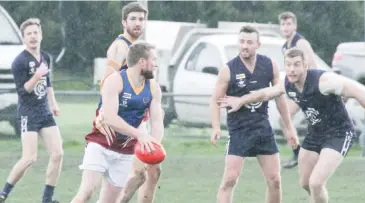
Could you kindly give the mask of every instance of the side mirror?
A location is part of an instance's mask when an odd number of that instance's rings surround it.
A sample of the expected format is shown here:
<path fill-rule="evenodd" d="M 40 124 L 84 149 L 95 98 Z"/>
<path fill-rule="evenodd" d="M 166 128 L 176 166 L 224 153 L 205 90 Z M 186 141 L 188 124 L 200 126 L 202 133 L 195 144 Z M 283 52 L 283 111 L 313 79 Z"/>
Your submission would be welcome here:
<path fill-rule="evenodd" d="M 204 67 L 202 70 L 203 73 L 213 74 L 214 75 L 218 75 L 219 71 L 218 68 L 214 67 Z"/>

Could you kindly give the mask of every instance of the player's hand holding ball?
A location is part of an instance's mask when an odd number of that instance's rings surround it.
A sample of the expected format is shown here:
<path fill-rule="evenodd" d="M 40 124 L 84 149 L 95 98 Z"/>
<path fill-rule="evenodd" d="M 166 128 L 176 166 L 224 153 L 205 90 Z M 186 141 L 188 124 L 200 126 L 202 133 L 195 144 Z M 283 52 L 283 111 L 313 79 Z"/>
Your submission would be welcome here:
<path fill-rule="evenodd" d="M 166 155 L 166 153 L 162 145 L 157 142 L 155 138 L 143 133 L 139 138 L 138 136 L 138 141 L 135 146 L 134 150 L 136 157 L 142 161 L 143 162 L 152 165 L 160 163 L 165 159 Z"/>

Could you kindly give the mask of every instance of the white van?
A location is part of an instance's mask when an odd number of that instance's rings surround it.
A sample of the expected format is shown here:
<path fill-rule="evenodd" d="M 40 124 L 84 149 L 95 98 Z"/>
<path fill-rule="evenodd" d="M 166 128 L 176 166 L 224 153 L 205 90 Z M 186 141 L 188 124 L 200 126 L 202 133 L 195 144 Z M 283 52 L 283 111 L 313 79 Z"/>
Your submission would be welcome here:
<path fill-rule="evenodd" d="M 9 122 L 14 129 L 17 136 L 20 136 L 19 130 L 16 127 L 16 111 L 18 99 L 15 89 L 15 85 L 12 73 L 11 72 L 11 65 L 13 61 L 18 54 L 24 50 L 20 31 L 18 27 L 14 21 L 5 9 L 0 5 L 0 25 L 1 29 L 0 36 L 0 121 L 4 121 Z"/>

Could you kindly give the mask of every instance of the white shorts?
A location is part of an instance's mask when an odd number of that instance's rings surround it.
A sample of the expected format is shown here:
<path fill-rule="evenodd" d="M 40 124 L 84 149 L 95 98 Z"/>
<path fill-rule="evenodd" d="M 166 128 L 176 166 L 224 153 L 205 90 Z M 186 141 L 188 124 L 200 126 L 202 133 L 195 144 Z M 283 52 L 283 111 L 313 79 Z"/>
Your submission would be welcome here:
<path fill-rule="evenodd" d="M 108 179 L 109 183 L 117 187 L 124 187 L 127 181 L 128 175 L 130 173 L 132 166 L 132 161 L 133 155 L 122 154 L 109 150 L 98 144 L 90 142 L 85 149 L 85 151 L 82 165 L 78 166 L 82 170 L 86 170 L 97 171 L 103 173 L 106 178 Z"/>

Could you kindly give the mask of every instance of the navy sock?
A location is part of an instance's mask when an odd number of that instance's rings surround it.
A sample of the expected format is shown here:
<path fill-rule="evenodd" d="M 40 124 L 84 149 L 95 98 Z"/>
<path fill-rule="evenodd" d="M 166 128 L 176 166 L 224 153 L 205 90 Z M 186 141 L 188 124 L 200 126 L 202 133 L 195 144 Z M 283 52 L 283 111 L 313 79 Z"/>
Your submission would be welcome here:
<path fill-rule="evenodd" d="M 1 194 L 2 195 L 6 197 L 8 196 L 12 189 L 13 189 L 14 185 L 10 184 L 11 183 L 6 183 L 4 188 Z"/>
<path fill-rule="evenodd" d="M 299 144 L 297 148 L 293 150 L 293 154 L 294 152 L 295 157 L 298 157 L 300 149 L 300 145 Z"/>
<path fill-rule="evenodd" d="M 56 186 L 46 185 L 45 184 L 45 188 L 44 190 L 42 202 L 45 203 L 51 202 L 52 200 L 53 195 L 55 187 Z"/>

